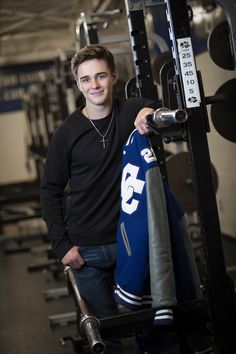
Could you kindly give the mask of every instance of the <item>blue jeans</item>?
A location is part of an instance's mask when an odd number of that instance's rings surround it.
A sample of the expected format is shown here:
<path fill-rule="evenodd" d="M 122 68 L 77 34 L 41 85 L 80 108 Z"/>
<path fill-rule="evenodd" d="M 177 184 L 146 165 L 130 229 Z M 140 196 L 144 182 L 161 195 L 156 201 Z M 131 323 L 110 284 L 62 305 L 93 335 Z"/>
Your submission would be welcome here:
<path fill-rule="evenodd" d="M 112 243 L 108 244 L 91 246 L 83 246 L 78 249 L 86 264 L 81 269 L 73 271 L 81 297 L 85 298 L 92 314 L 99 318 L 107 317 L 116 315 L 118 313 L 117 306 L 113 295 L 114 277 L 114 273 L 116 257 L 116 243 Z M 106 348 L 103 354 L 118 354 L 122 353 L 121 343 L 119 339 L 115 338 L 111 338 L 107 339 L 103 338 L 106 345 Z"/>

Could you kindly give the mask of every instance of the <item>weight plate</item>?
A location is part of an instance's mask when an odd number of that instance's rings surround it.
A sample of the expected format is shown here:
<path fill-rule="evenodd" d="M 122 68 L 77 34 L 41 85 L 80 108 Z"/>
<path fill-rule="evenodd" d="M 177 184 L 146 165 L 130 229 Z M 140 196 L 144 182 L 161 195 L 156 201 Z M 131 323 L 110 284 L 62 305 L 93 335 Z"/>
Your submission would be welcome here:
<path fill-rule="evenodd" d="M 209 36 L 208 39 L 208 51 L 214 63 L 220 67 L 226 70 L 234 70 L 234 62 L 230 44 L 230 37 L 228 25 L 227 21 L 223 21 L 217 25 L 213 30 Z"/>
<path fill-rule="evenodd" d="M 169 61 L 173 60 L 173 58 L 171 54 L 171 52 L 167 51 L 157 55 L 154 60 L 152 64 L 152 68 L 153 76 L 154 80 L 159 84 L 160 84 L 160 72 L 164 64 L 168 62 Z"/>
<path fill-rule="evenodd" d="M 190 214 L 197 210 L 198 207 L 194 187 L 193 173 L 191 161 L 189 152 L 181 152 L 167 157 L 166 162 L 167 173 L 169 186 L 171 191 L 185 211 Z M 217 191 L 218 187 L 218 176 L 216 170 L 212 164 L 212 175 L 215 192 Z"/>
<path fill-rule="evenodd" d="M 236 119 L 235 115 L 236 109 L 236 79 L 234 78 L 224 83 L 217 91 L 215 95 L 222 94 L 225 96 L 225 100 L 223 102 L 212 104 L 211 109 L 211 116 L 212 122 L 215 128 L 220 135 L 226 139 L 232 142 L 236 142 Z"/>
<path fill-rule="evenodd" d="M 192 213 L 197 210 L 197 204 L 194 191 L 193 183 L 193 179 L 192 168 L 189 153 L 187 152 L 182 152 L 177 154 L 167 157 L 166 162 L 168 181 L 170 189 L 176 198 L 183 208 L 187 213 Z"/>

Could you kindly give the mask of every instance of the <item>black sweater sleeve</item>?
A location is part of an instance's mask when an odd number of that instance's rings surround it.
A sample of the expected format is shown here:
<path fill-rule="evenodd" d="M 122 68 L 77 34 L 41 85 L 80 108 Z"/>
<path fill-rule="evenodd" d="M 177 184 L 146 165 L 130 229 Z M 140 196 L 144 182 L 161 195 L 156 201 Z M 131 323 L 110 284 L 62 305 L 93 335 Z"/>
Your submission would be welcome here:
<path fill-rule="evenodd" d="M 49 239 L 51 239 L 53 251 L 58 259 L 62 259 L 72 246 L 66 234 L 66 229 L 64 221 L 63 205 L 64 193 L 69 177 L 69 149 L 65 134 L 60 127 L 56 130 L 50 143 L 41 184 L 41 199 L 42 215 L 47 225 Z"/>

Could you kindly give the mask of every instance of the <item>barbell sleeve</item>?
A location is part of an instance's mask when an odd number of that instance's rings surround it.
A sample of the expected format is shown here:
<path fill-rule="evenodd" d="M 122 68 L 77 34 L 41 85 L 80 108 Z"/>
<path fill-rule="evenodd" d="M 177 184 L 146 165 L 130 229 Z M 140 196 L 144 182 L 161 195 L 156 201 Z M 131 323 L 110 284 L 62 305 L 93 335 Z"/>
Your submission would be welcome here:
<path fill-rule="evenodd" d="M 85 301 L 81 296 L 72 270 L 69 266 L 65 266 L 65 272 L 67 275 L 72 287 L 74 292 L 75 298 L 80 309 L 81 314 L 80 323 L 80 327 L 81 333 L 85 335 L 87 339 L 90 348 L 93 353 L 100 353 L 104 351 L 105 345 L 101 338 L 99 328 L 100 330 L 100 322 L 96 317 L 89 314 L 89 311 Z"/>
<path fill-rule="evenodd" d="M 188 116 L 187 112 L 183 109 L 170 110 L 170 109 L 163 107 L 158 109 L 151 114 L 147 116 L 147 121 L 159 127 L 168 126 L 174 124 L 180 124 L 186 122 Z"/>

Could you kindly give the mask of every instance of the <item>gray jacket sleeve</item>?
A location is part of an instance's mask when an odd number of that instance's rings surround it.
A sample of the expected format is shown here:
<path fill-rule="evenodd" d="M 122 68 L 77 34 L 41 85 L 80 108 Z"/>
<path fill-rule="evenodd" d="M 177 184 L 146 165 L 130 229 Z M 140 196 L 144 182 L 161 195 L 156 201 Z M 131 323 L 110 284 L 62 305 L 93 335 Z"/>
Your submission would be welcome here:
<path fill-rule="evenodd" d="M 153 300 L 153 307 L 173 306 L 177 303 L 175 291 L 175 284 L 172 258 L 170 234 L 164 189 L 159 167 L 155 167 L 148 170 L 146 176 L 147 207 L 149 240 L 149 252 L 150 272 L 151 292 Z"/>

